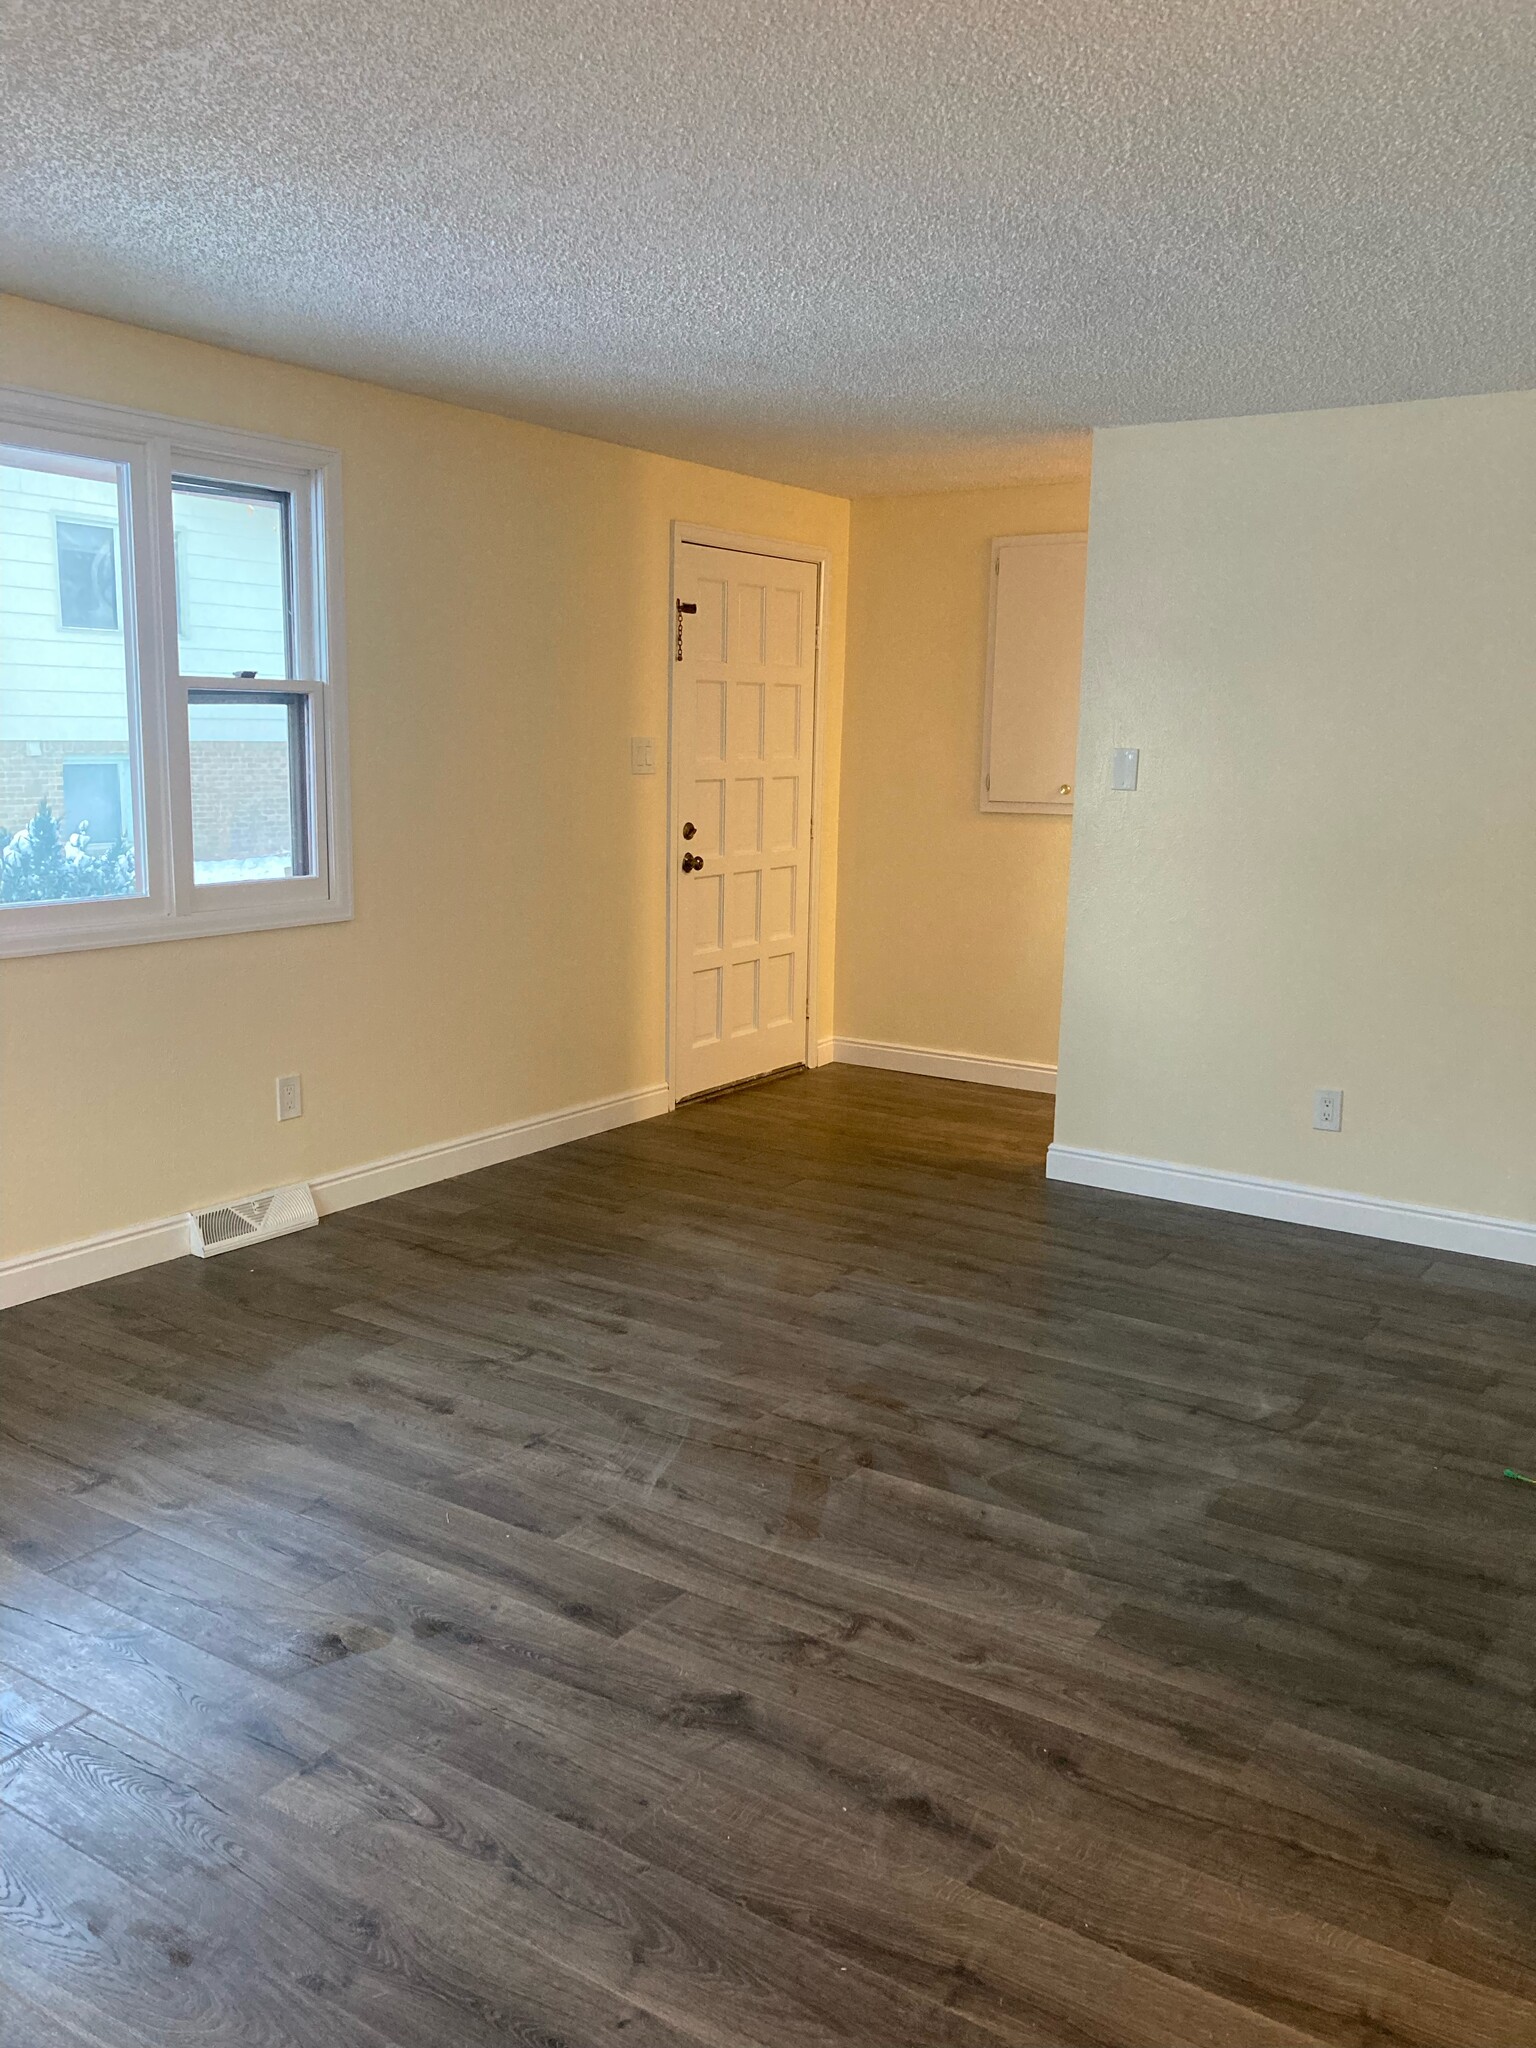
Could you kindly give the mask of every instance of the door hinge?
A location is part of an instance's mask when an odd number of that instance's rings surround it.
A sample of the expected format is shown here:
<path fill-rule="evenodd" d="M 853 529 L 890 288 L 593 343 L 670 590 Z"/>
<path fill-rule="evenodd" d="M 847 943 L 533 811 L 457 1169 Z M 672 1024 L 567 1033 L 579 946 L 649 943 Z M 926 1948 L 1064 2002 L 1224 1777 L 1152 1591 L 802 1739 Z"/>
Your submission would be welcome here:
<path fill-rule="evenodd" d="M 677 599 L 676 604 L 676 661 L 680 663 L 684 660 L 683 635 L 683 619 L 685 615 L 693 615 L 697 613 L 697 604 Z"/>

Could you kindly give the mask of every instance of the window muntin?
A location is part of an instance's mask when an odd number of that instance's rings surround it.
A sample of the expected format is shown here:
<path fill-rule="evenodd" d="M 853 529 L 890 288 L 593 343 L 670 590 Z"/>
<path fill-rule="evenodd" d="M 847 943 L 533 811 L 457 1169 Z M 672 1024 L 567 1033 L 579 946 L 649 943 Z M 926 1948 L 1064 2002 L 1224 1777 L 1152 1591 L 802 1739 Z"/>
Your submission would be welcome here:
<path fill-rule="evenodd" d="M 0 389 L 0 955 L 329 920 L 350 915 L 344 689 L 340 668 L 337 460 L 331 453 L 77 402 Z M 33 519 L 31 577 L 9 573 L 22 504 L 17 482 L 47 500 L 41 529 Z M 20 781 L 48 801 L 55 845 L 11 815 Z M 50 646 L 27 647 L 17 605 L 30 580 L 33 612 L 44 606 Z M 65 662 L 73 663 L 74 726 L 57 730 Z M 111 595 L 118 625 L 66 626 L 65 618 L 106 620 Z M 72 595 L 61 601 L 60 524 Z M 92 678 L 92 702 L 82 699 L 81 673 Z M 98 700 L 112 692 L 110 730 Z M 108 578 L 103 530 L 113 543 Z"/>

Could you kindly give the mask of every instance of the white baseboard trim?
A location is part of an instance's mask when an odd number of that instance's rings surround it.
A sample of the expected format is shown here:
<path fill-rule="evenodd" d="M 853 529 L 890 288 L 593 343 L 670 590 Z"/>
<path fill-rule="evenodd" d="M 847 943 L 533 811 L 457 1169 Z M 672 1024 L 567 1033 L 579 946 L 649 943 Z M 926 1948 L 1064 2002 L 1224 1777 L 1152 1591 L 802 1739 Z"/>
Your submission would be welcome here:
<path fill-rule="evenodd" d="M 311 1184 L 318 1210 L 324 1215 L 626 1125 L 666 1112 L 669 1107 L 666 1086 L 656 1086 L 541 1115 L 464 1138 L 418 1149 L 320 1177 Z M 0 1261 L 0 1310 L 190 1254 L 187 1217 L 179 1216 Z"/>
<path fill-rule="evenodd" d="M 183 1215 L 88 1238 L 38 1253 L 16 1256 L 0 1262 L 0 1309 L 17 1306 L 29 1301 L 138 1270 L 143 1267 L 190 1255 L 188 1218 Z"/>
<path fill-rule="evenodd" d="M 1536 1265 L 1536 1224 L 1365 1196 L 1358 1194 L 1054 1144 L 1047 1153 L 1047 1178 L 1067 1183 L 1286 1222 L 1524 1265 Z"/>
<path fill-rule="evenodd" d="M 1056 1066 L 1021 1061 L 988 1059 L 977 1056 L 839 1037 L 823 1043 L 822 1059 L 941 1078 L 1036 1092 L 1055 1093 L 1057 1079 Z"/>
<path fill-rule="evenodd" d="M 321 1216 L 615 1129 L 667 1112 L 669 1105 L 668 1089 L 663 1084 L 522 1120 L 457 1140 L 421 1148 L 318 1178 L 310 1184 Z"/>

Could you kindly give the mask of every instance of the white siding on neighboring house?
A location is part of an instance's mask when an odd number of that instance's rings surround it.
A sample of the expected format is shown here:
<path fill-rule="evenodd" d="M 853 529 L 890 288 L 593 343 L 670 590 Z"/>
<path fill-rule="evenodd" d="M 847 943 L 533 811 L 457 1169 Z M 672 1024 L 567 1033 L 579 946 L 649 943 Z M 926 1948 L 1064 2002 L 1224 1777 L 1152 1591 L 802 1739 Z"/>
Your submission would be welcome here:
<path fill-rule="evenodd" d="M 44 800 L 67 833 L 82 821 L 72 815 L 115 762 L 121 776 L 121 829 L 132 836 L 132 807 L 128 783 L 129 732 L 117 488 L 110 480 L 0 462 L 0 841 L 23 827 Z M 285 534 L 276 501 L 178 489 L 173 498 L 181 672 L 225 678 L 250 669 L 266 684 L 289 675 Z M 188 731 L 196 755 L 211 764 L 201 808 L 205 821 L 216 818 L 209 806 L 240 809 L 236 778 L 248 785 L 259 817 L 282 814 L 287 776 L 285 719 L 269 707 L 225 705 L 215 710 L 191 707 Z M 90 538 L 74 529 L 95 527 L 111 533 L 110 625 L 66 625 L 58 527 L 65 522 L 65 542 Z M 199 860 L 200 880 L 282 870 L 272 860 Z M 239 835 L 209 829 L 214 843 L 245 852 Z"/>
<path fill-rule="evenodd" d="M 125 754 L 128 745 L 121 604 L 121 571 L 116 542 L 118 511 L 116 487 L 107 481 L 0 466 L 0 743 L 74 742 Z M 109 527 L 113 534 L 119 622 L 116 630 L 65 627 L 62 623 L 56 522 L 61 519 Z"/>
<path fill-rule="evenodd" d="M 290 672 L 283 564 L 286 545 L 277 505 L 258 499 L 228 497 L 183 490 L 174 494 L 178 629 L 182 674 L 227 677 L 252 669 L 263 682 L 287 678 Z M 272 730 L 270 715 L 253 706 L 250 719 L 237 722 L 235 707 L 227 707 L 212 730 L 195 706 L 190 719 L 191 738 L 269 740 Z"/>

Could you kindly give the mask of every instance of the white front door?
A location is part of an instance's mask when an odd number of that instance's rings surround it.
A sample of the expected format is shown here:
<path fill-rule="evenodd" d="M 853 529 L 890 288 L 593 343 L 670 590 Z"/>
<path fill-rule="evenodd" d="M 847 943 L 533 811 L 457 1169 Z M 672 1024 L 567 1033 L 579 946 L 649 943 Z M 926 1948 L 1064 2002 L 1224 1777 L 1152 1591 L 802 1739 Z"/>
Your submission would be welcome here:
<path fill-rule="evenodd" d="M 678 548 L 671 727 L 675 1096 L 681 1099 L 806 1060 L 809 880 L 818 568 L 814 563 L 683 542 Z"/>

